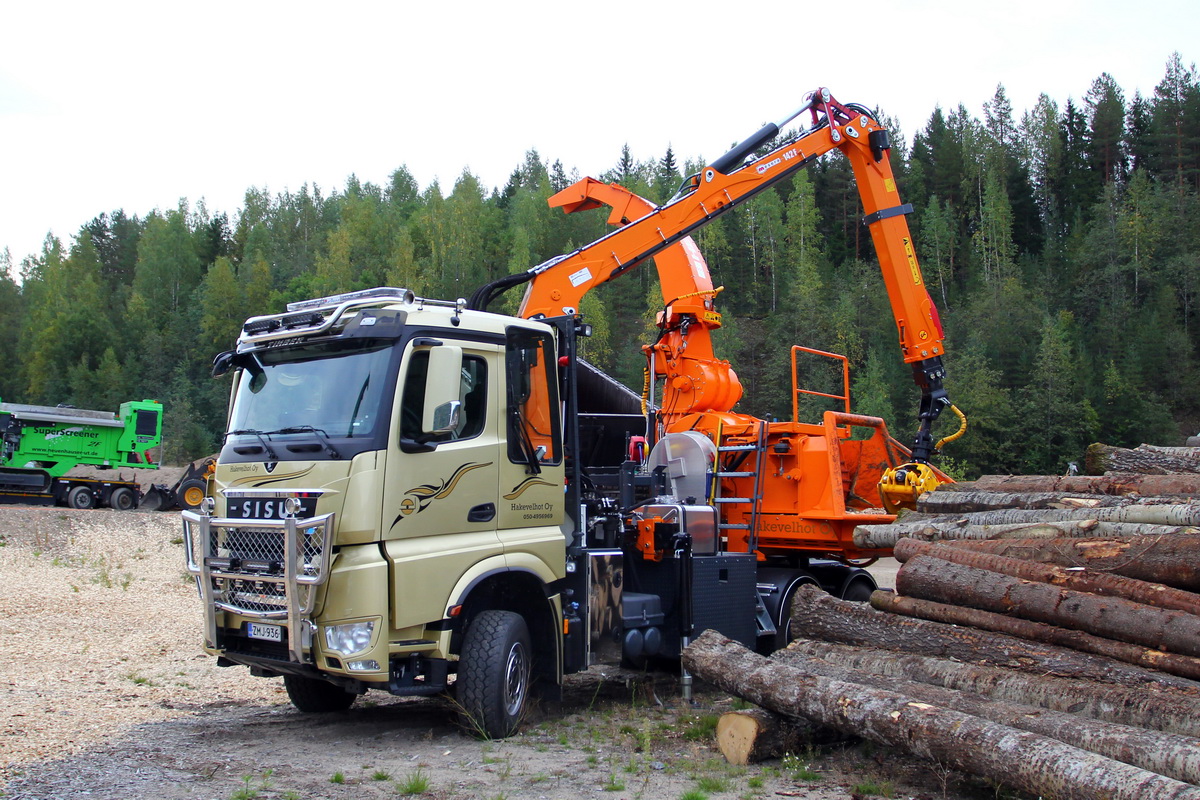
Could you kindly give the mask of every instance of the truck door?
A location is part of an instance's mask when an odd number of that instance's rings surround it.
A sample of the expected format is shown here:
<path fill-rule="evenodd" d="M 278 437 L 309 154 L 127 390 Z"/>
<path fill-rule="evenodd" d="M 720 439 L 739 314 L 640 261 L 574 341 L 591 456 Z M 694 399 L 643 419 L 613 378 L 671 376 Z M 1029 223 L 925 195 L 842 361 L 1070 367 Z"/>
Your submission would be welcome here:
<path fill-rule="evenodd" d="M 392 568 L 393 611 L 397 628 L 441 618 L 445 611 L 447 576 L 461 575 L 474 564 L 502 552 L 496 533 L 500 403 L 501 347 L 489 343 L 423 338 L 414 340 L 402 360 L 392 434 L 383 481 L 383 537 Z M 445 400 L 459 404 L 457 420 L 441 419 L 439 424 L 454 423 L 453 429 L 431 434 L 422 420 L 427 387 L 456 385 L 456 391 L 440 389 L 448 394 Z M 436 348 L 461 350 L 461 361 L 451 360 L 458 374 L 430 381 L 430 370 L 445 369 L 446 360 L 433 355 Z"/>
<path fill-rule="evenodd" d="M 549 332 L 512 326 L 507 330 L 505 354 L 505 418 L 502 423 L 505 441 L 500 454 L 498 529 L 506 551 L 515 567 L 514 551 L 536 553 L 548 563 L 561 564 L 563 559 L 564 475 L 561 411 L 557 388 L 557 370 L 554 340 Z"/>

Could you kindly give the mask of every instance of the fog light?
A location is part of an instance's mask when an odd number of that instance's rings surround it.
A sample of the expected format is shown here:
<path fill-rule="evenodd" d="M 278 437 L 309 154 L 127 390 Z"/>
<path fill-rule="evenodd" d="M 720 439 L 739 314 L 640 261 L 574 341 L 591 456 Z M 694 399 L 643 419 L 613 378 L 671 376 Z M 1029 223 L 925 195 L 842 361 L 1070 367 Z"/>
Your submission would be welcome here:
<path fill-rule="evenodd" d="M 375 620 L 323 627 L 326 649 L 345 655 L 350 655 L 367 649 L 370 646 Z"/>
<path fill-rule="evenodd" d="M 379 663 L 375 660 L 360 660 L 347 662 L 347 669 L 351 671 L 378 671 L 380 668 Z"/>

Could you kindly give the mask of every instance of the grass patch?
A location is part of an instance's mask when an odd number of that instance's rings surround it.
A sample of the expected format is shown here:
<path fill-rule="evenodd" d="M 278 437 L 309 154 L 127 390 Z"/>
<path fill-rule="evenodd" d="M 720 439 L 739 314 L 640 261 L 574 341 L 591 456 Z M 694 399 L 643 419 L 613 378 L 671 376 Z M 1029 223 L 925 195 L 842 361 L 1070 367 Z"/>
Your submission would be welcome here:
<path fill-rule="evenodd" d="M 703 776 L 697 779 L 697 785 L 699 790 L 708 793 L 721 793 L 729 790 L 729 783 L 727 779 L 717 776 Z"/>
<path fill-rule="evenodd" d="M 264 793 L 270 791 L 271 786 L 270 781 L 272 771 L 267 770 L 257 782 L 254 776 L 244 775 L 242 779 L 244 785 L 231 794 L 229 800 L 260 800 L 265 797 Z"/>
<path fill-rule="evenodd" d="M 701 714 L 691 720 L 682 735 L 686 741 L 705 741 L 710 740 L 715 736 L 719 715 L 715 714 Z"/>
<path fill-rule="evenodd" d="M 152 687 L 157 685 L 154 681 L 147 677 L 140 675 L 135 672 L 130 672 L 125 676 L 132 682 L 139 686 L 145 686 Z"/>
<path fill-rule="evenodd" d="M 396 785 L 397 792 L 402 795 L 408 796 L 422 794 L 428 791 L 430 787 L 430 781 L 428 776 L 420 767 L 416 771 L 406 777 L 404 781 Z"/>
<path fill-rule="evenodd" d="M 867 780 L 854 785 L 851 791 L 856 794 L 868 797 L 875 796 L 886 798 L 892 798 L 894 794 L 894 787 L 892 783 L 888 781 L 883 781 Z"/>
<path fill-rule="evenodd" d="M 608 779 L 602 788 L 606 791 L 613 792 L 625 791 L 625 783 L 614 773 L 610 773 Z"/>

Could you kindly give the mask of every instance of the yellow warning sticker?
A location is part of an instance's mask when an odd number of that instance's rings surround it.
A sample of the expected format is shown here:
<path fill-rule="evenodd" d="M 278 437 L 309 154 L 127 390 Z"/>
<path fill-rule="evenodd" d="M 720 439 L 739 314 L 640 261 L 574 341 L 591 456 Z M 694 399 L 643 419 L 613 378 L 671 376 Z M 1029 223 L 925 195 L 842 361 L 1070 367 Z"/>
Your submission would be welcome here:
<path fill-rule="evenodd" d="M 914 284 L 919 285 L 922 283 L 921 274 L 915 256 L 914 250 L 908 237 L 902 237 L 903 246 L 913 279 L 914 279 Z"/>
<path fill-rule="evenodd" d="M 896 186 L 895 182 L 893 178 L 886 178 L 884 182 L 885 190 L 892 193 L 896 192 Z"/>

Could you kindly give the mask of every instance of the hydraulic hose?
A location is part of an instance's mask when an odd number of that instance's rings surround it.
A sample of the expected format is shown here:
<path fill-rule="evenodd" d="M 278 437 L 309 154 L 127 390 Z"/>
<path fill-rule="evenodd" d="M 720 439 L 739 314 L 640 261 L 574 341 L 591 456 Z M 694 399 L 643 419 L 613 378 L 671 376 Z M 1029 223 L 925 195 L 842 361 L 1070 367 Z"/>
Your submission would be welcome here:
<path fill-rule="evenodd" d="M 965 414 L 953 404 L 949 404 L 949 409 L 960 419 L 960 427 L 956 432 L 941 439 L 934 445 L 934 451 L 940 453 L 942 446 L 956 440 L 964 435 L 968 426 L 967 418 Z"/>

